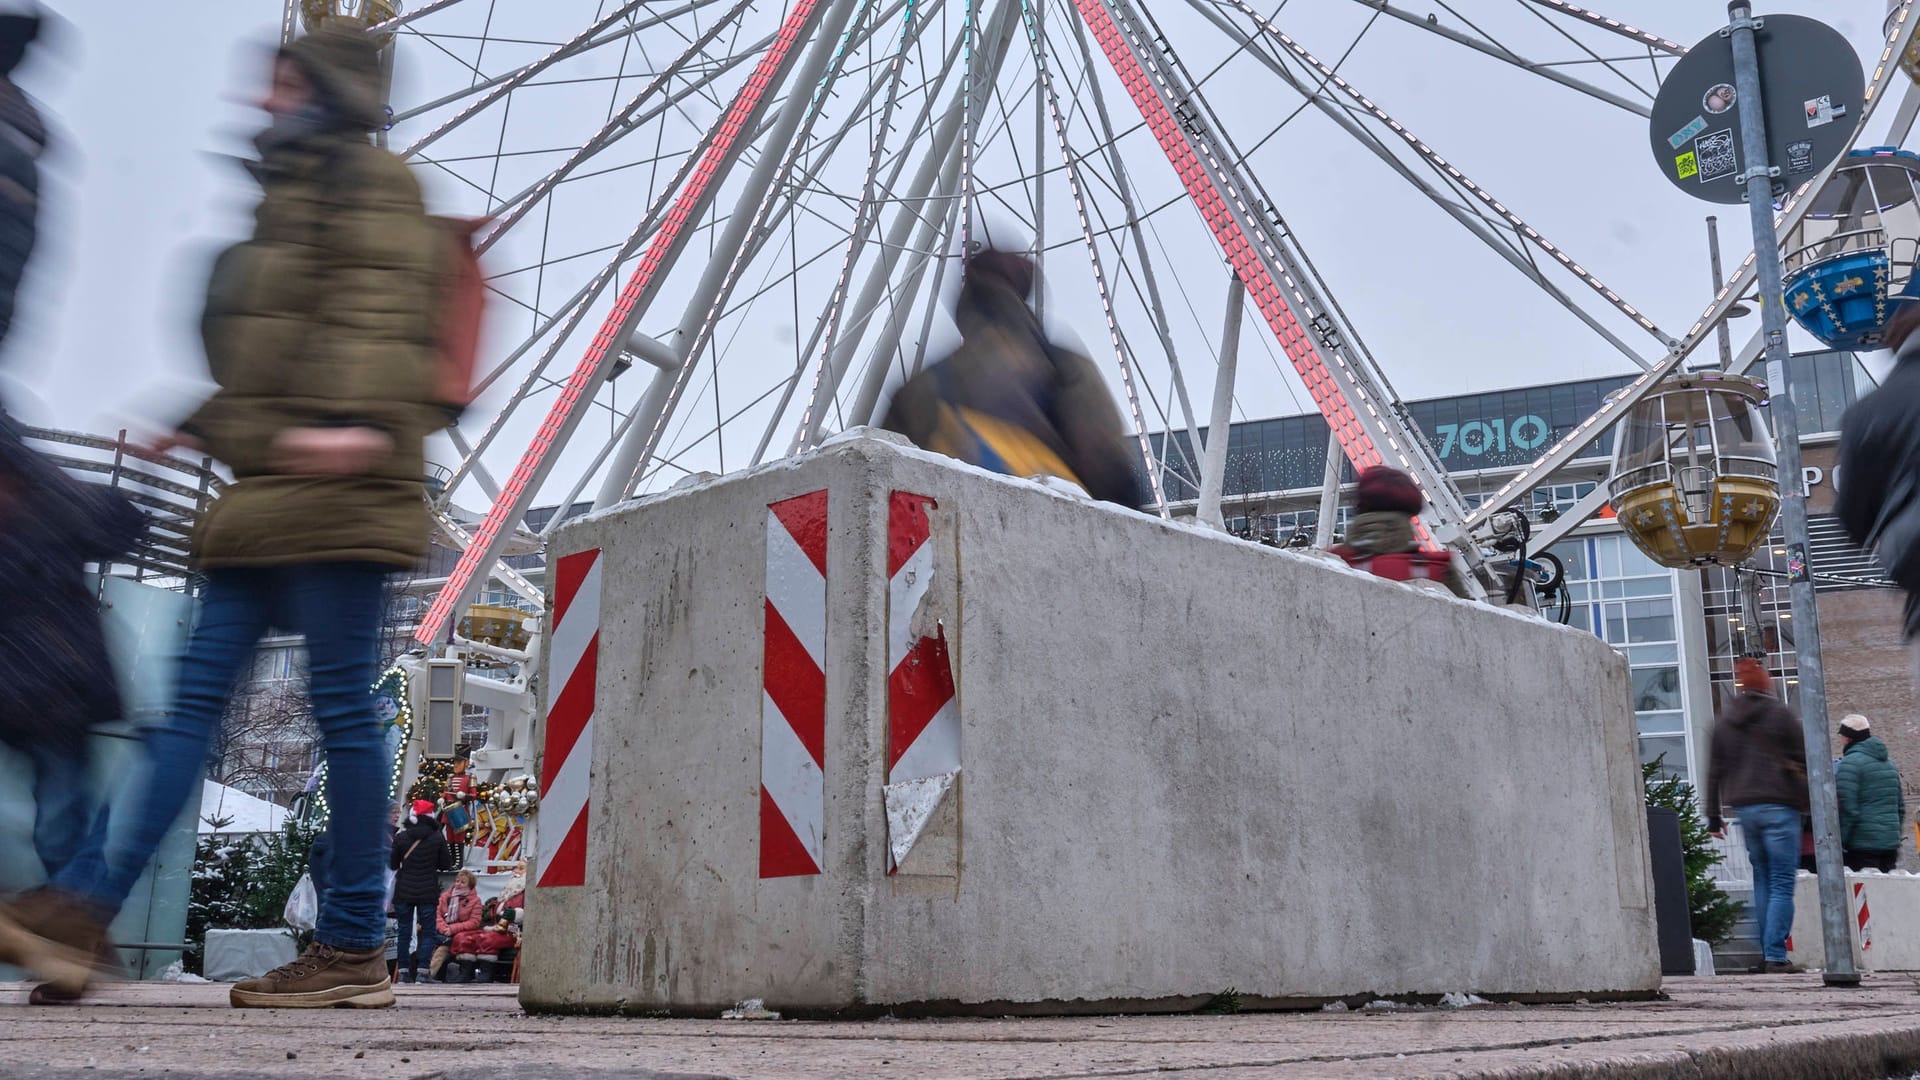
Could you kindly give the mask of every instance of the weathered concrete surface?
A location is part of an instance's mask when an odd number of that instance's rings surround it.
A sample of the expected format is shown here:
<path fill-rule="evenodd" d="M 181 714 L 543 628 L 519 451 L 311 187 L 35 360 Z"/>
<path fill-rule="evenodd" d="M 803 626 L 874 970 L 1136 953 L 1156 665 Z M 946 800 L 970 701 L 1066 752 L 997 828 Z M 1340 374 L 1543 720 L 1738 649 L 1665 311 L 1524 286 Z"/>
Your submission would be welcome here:
<path fill-rule="evenodd" d="M 1902 870 L 1889 874 L 1873 871 L 1861 873 L 1848 872 L 1844 878 L 1849 904 L 1847 923 L 1856 970 L 1894 972 L 1920 972 L 1920 878 Z M 1789 961 L 1805 968 L 1824 968 L 1826 961 L 1816 876 L 1803 870 L 1796 878 L 1795 916 L 1790 933 Z M 1864 939 L 1859 919 L 1861 900 L 1865 901 L 1869 916 Z"/>
<path fill-rule="evenodd" d="M 600 547 L 604 574 L 586 887 L 533 890 L 522 1001 L 541 1009 L 716 1011 L 753 996 L 793 1013 L 898 1006 L 1096 1009 L 1104 1002 L 1184 1008 L 1231 986 L 1250 1002 L 1455 992 L 1569 997 L 1650 992 L 1659 985 L 1639 777 L 1623 659 L 1591 636 L 1417 591 L 1306 558 L 1107 508 L 872 439 L 849 439 L 813 455 L 594 516 L 559 532 L 554 555 Z M 758 878 L 763 597 L 768 503 L 829 490 L 824 873 L 816 877 Z M 935 497 L 935 582 L 956 667 L 962 730 L 958 814 L 936 838 L 947 870 L 888 877 L 881 792 L 887 734 L 887 499 L 895 489 Z"/>
<path fill-rule="evenodd" d="M 72 1008 L 29 1008 L 20 989 L 0 990 L 0 1074 L 11 1080 L 66 1080 L 166 1076 L 205 1078 L 471 1078 L 478 1077 L 689 1078 L 999 1077 L 1044 1080 L 1152 1075 L 1195 1080 L 1549 1080 L 1869 1080 L 1908 1075 L 1920 1066 L 1920 1002 L 1908 980 L 1870 976 L 1859 991 L 1825 991 L 1815 975 L 1668 980 L 1670 1000 L 1606 1005 L 1488 1006 L 1461 1010 L 816 1023 L 527 1016 L 505 988 L 398 987 L 399 1007 L 391 1010 L 275 1012 L 226 1009 L 226 987 L 129 984 L 104 990 L 93 1004 Z"/>

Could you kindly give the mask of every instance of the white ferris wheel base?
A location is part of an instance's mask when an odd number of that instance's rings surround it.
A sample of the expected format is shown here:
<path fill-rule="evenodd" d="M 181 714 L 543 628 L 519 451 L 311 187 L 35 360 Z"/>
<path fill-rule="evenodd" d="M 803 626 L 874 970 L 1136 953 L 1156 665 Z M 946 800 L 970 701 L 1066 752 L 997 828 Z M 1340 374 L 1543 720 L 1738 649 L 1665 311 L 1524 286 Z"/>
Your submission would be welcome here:
<path fill-rule="evenodd" d="M 535 868 L 520 1001 L 532 1010 L 710 1013 L 752 997 L 787 1015 L 907 1007 L 1059 1012 L 1188 1007 L 1230 985 L 1249 1003 L 1310 1003 L 1359 995 L 1528 995 L 1535 999 L 1652 995 L 1661 983 L 1625 660 L 1592 635 L 1367 576 L 1342 565 L 1099 504 L 874 438 L 849 438 L 805 455 L 637 501 L 557 530 L 551 553 L 570 575 L 542 677 L 542 850 Z"/>

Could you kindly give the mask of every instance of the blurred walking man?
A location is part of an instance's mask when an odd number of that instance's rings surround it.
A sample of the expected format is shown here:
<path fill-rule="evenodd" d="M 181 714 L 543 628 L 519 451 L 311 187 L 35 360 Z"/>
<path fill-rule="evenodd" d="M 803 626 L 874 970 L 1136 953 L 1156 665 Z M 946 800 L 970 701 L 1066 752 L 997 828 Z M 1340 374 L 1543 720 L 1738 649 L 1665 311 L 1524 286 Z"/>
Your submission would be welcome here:
<path fill-rule="evenodd" d="M 1742 831 L 1753 874 L 1753 908 L 1767 972 L 1791 972 L 1786 947 L 1794 916 L 1794 888 L 1798 870 L 1802 817 L 1809 809 L 1804 737 L 1799 722 L 1790 709 L 1773 695 L 1771 676 L 1761 661 L 1748 656 L 1735 661 L 1736 696 L 1723 710 L 1713 730 L 1705 794 L 1709 828 L 1716 837 L 1724 836 L 1722 806 L 1731 807 Z"/>
<path fill-rule="evenodd" d="M 383 955 L 385 824 L 390 768 L 371 698 L 385 576 L 425 558 L 429 528 L 423 501 L 423 438 L 447 419 L 434 404 L 443 236 L 424 212 L 417 183 L 399 159 L 371 144 L 368 134 L 386 122 L 379 55 L 364 33 L 321 31 L 288 45 L 276 58 L 254 176 L 263 189 L 252 238 L 226 251 L 215 264 L 202 323 L 207 360 L 220 390 L 161 444 L 197 446 L 228 464 L 235 476 L 197 528 L 192 554 L 207 580 L 201 612 L 182 661 L 173 709 L 147 739 L 148 767 L 130 822 L 106 849 L 84 852 L 45 889 L 0 908 L 0 961 L 31 967 L 64 992 L 79 993 L 90 976 L 93 951 L 171 823 L 199 789 L 208 751 L 232 688 L 261 636 L 272 626 L 305 635 L 313 712 L 326 752 L 331 856 L 313 944 L 296 961 L 231 990 L 234 1006 L 387 1006 L 394 1001 Z"/>
<path fill-rule="evenodd" d="M 1126 429 L 1110 392 L 1089 357 L 1050 339 L 1030 304 L 1036 284 L 1034 262 L 1022 253 L 985 249 L 968 256 L 954 316 L 963 340 L 955 351 L 908 380 L 896 393 L 882 425 L 920 446 L 1002 474 L 1021 477 L 1052 476 L 1077 484 L 1096 499 L 1136 508 L 1143 501 L 1139 477 L 1126 445 Z"/>

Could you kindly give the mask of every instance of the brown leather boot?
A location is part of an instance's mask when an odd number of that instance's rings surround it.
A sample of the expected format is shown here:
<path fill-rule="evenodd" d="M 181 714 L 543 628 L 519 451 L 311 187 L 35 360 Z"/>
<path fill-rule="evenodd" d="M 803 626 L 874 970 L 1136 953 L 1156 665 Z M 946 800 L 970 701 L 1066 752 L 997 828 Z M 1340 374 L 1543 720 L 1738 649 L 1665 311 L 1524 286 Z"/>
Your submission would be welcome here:
<path fill-rule="evenodd" d="M 391 1007 L 395 1000 L 385 966 L 384 948 L 348 952 L 315 941 L 299 958 L 261 977 L 236 984 L 229 993 L 233 1007 L 308 1008 L 345 1006 L 366 1008 Z"/>
<path fill-rule="evenodd" d="M 0 962 L 12 963 L 41 976 L 58 994 L 78 996 L 95 976 L 106 935 L 108 916 L 86 900 L 59 890 L 42 887 L 0 903 Z"/>
<path fill-rule="evenodd" d="M 103 939 L 99 945 L 91 978 L 87 987 L 77 991 L 64 989 L 53 983 L 43 983 L 34 987 L 29 996 L 28 1003 L 35 1006 L 55 1006 L 76 1004 L 83 999 L 94 984 L 101 982 L 123 981 L 130 977 L 121 959 L 119 951 L 112 942 Z"/>

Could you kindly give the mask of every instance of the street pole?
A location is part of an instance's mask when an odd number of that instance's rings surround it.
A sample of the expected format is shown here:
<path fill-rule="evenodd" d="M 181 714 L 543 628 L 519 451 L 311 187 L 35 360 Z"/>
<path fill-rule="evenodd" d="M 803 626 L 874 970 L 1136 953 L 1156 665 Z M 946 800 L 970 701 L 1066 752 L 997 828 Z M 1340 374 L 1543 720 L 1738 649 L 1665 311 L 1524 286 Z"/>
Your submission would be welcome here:
<path fill-rule="evenodd" d="M 1779 448 L 1783 524 L 1789 559 L 1789 585 L 1800 693 L 1800 704 L 1814 832 L 1825 959 L 1824 981 L 1828 986 L 1857 985 L 1860 978 L 1853 962 L 1845 886 L 1838 835 L 1835 785 L 1828 732 L 1817 612 L 1808 559 L 1808 526 L 1795 397 L 1786 369 L 1788 357 L 1782 267 L 1772 213 L 1774 178 L 1779 173 L 1769 162 L 1755 30 L 1762 23 L 1752 18 L 1749 0 L 1731 0 L 1729 28 L 1743 156 L 1748 167 L 1742 177 L 1753 232 L 1768 377 L 1774 403 L 1772 411 Z"/>
<path fill-rule="evenodd" d="M 1717 227 L 1717 216 L 1709 215 L 1706 220 L 1709 241 L 1711 270 L 1714 295 L 1718 296 L 1724 287 L 1724 279 Z M 1731 370 L 1732 355 L 1730 332 L 1727 319 L 1723 319 L 1717 324 L 1716 332 L 1720 358 L 1720 367 L 1724 370 Z"/>

